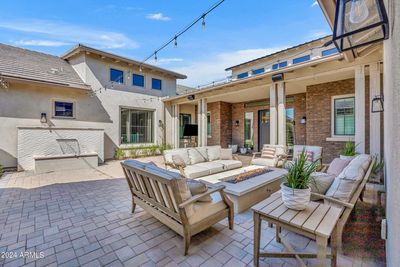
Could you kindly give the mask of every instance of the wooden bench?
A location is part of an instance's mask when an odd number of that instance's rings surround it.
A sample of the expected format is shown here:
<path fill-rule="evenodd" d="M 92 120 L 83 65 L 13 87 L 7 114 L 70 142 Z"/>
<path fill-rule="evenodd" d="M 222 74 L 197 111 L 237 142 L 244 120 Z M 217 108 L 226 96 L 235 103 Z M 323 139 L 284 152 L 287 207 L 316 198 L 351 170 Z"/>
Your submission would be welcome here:
<path fill-rule="evenodd" d="M 178 173 L 174 173 L 157 167 L 153 165 L 147 168 L 146 164 L 133 160 L 121 162 L 132 196 L 132 214 L 135 210 L 137 204 L 157 219 L 184 238 L 184 255 L 187 255 L 190 242 L 192 236 L 210 227 L 225 218 L 229 219 L 229 228 L 233 230 L 233 217 L 234 215 L 232 202 L 228 198 L 223 191 L 224 186 L 209 188 L 207 192 L 192 197 L 184 201 L 179 188 L 179 184 L 183 179 L 186 184 L 186 179 L 181 177 Z M 196 203 L 200 198 L 214 193 L 219 193 L 222 200 L 217 202 L 221 208 L 216 212 L 206 215 L 208 211 L 202 212 L 197 212 L 195 221 L 188 213 L 186 208 L 192 205 L 195 207 Z M 206 201 L 200 205 L 207 205 Z M 210 209 L 216 208 L 210 206 Z"/>

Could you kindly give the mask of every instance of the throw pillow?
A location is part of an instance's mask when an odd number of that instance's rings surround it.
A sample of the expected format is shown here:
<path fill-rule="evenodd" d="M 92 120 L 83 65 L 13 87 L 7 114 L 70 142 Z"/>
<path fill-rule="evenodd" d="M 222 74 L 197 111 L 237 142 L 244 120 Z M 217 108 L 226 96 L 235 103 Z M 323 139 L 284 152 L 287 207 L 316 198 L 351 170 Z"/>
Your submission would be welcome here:
<path fill-rule="evenodd" d="M 314 152 L 312 151 L 305 151 L 306 159 L 306 161 L 311 162 L 315 161 L 314 160 Z M 303 152 L 298 152 L 297 154 L 297 158 L 299 158 L 302 153 Z"/>
<path fill-rule="evenodd" d="M 202 147 L 198 148 L 192 148 L 188 149 L 189 159 L 190 157 L 190 162 L 192 165 L 194 164 L 208 161 L 207 155 L 207 151 L 205 147 Z"/>
<path fill-rule="evenodd" d="M 180 155 L 176 154 L 174 155 L 172 155 L 172 160 L 174 165 L 184 167 L 182 168 L 186 167 L 186 164 L 184 160 Z"/>
<path fill-rule="evenodd" d="M 208 188 L 205 183 L 195 180 L 191 179 L 187 179 L 187 183 L 192 196 L 199 195 L 203 193 L 207 192 Z M 202 202 L 212 202 L 212 197 L 209 195 L 207 195 L 197 200 L 197 201 Z"/>
<path fill-rule="evenodd" d="M 329 166 L 328 171 L 327 169 L 327 174 L 338 176 L 344 169 L 349 163 L 351 161 L 347 160 L 344 160 L 339 158 L 335 158 L 331 163 Z"/>
<path fill-rule="evenodd" d="M 275 157 L 276 150 L 277 149 L 273 148 L 267 147 L 269 148 L 263 148 L 261 155 L 261 158 L 272 159 L 276 158 Z"/>
<path fill-rule="evenodd" d="M 316 173 L 311 174 L 310 180 L 310 184 L 311 192 L 318 193 L 324 195 L 328 190 L 332 184 L 335 178 L 335 176 L 324 173 L 318 172 L 314 172 Z M 322 198 L 311 196 L 311 200 L 314 201 L 321 199 Z"/>
<path fill-rule="evenodd" d="M 208 161 L 213 161 L 218 160 L 220 159 L 221 147 L 219 146 L 209 146 L 211 147 L 207 147 L 207 151 Z"/>
<path fill-rule="evenodd" d="M 232 149 L 221 149 L 220 154 L 220 159 L 223 160 L 232 160 L 233 158 L 232 153 Z"/>
<path fill-rule="evenodd" d="M 182 200 L 182 202 L 184 202 L 192 197 L 192 195 L 190 191 L 187 183 L 185 178 L 178 178 L 180 179 L 176 179 L 178 187 L 178 190 Z M 194 204 L 190 204 L 185 207 L 185 209 L 188 217 L 189 217 L 193 216 L 195 212 L 193 205 Z M 177 204 L 174 199 L 172 199 L 176 210 L 178 210 Z"/>

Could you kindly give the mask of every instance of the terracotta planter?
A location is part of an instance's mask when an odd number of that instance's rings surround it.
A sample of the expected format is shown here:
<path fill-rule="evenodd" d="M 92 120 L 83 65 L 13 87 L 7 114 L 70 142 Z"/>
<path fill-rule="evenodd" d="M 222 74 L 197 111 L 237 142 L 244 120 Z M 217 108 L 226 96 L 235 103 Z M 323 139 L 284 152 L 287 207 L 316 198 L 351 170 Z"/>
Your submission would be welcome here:
<path fill-rule="evenodd" d="M 294 189 L 290 187 L 288 187 L 285 183 L 281 183 L 281 191 L 283 203 L 290 209 L 299 210 L 304 210 L 308 205 L 310 201 L 311 193 L 311 188 L 309 187 L 306 189 Z"/>
<path fill-rule="evenodd" d="M 345 160 L 349 160 L 350 161 L 356 157 L 357 156 L 350 156 L 340 155 L 340 159 Z"/>

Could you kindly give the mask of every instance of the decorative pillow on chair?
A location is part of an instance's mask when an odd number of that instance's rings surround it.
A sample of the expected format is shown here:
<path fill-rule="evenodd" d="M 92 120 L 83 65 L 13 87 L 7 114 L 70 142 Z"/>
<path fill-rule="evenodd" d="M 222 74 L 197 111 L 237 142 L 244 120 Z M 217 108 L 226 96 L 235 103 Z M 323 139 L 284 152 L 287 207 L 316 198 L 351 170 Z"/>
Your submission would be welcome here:
<path fill-rule="evenodd" d="M 316 173 L 311 174 L 310 180 L 310 184 L 311 192 L 318 193 L 324 195 L 328 190 L 332 184 L 335 178 L 335 176 L 324 173 L 318 172 L 314 172 Z M 311 196 L 311 200 L 314 201 L 321 199 L 321 198 Z"/>
<path fill-rule="evenodd" d="M 312 151 L 305 151 L 306 159 L 306 161 L 311 162 L 315 161 L 314 160 L 314 152 Z M 302 153 L 303 152 L 298 152 L 297 154 L 297 158 L 299 158 Z"/>
<path fill-rule="evenodd" d="M 344 160 L 339 158 L 335 158 L 331 163 L 326 173 L 329 174 L 333 175 L 338 176 L 350 162 L 350 160 Z"/>
<path fill-rule="evenodd" d="M 233 158 L 232 153 L 232 149 L 228 148 L 229 149 L 221 149 L 220 154 L 220 159 L 223 160 L 232 160 Z"/>
<path fill-rule="evenodd" d="M 186 167 L 186 164 L 183 158 L 179 155 L 175 154 L 176 155 L 172 155 L 172 160 L 174 165 L 184 167 L 182 168 Z"/>
<path fill-rule="evenodd" d="M 208 188 L 206 184 L 202 182 L 192 179 L 187 179 L 187 184 L 192 195 L 192 196 L 199 195 L 203 193 L 207 192 Z M 197 201 L 202 202 L 212 202 L 212 197 L 209 195 L 207 195 L 197 200 Z"/>
<path fill-rule="evenodd" d="M 261 154 L 261 158 L 272 159 L 276 158 L 275 157 L 276 149 L 271 147 L 266 147 L 268 148 L 263 148 Z"/>

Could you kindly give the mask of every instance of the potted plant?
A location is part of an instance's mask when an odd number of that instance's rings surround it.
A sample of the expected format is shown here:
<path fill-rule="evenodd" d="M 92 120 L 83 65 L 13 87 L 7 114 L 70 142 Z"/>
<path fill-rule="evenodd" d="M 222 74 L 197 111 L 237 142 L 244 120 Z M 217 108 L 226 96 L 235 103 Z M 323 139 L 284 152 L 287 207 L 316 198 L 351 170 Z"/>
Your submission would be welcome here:
<path fill-rule="evenodd" d="M 238 147 L 238 145 L 236 144 L 231 144 L 233 145 L 228 145 L 228 147 L 232 149 L 232 153 L 237 153 Z"/>
<path fill-rule="evenodd" d="M 307 156 L 304 150 L 303 151 L 298 158 L 297 158 L 290 164 L 287 175 L 285 177 L 286 181 L 281 184 L 281 189 L 282 199 L 284 203 L 288 208 L 296 210 L 301 210 L 305 209 L 308 205 L 310 201 L 311 193 L 311 189 L 309 185 L 311 181 L 311 174 L 316 171 L 318 166 L 317 161 L 311 162 L 307 162 Z"/>
<path fill-rule="evenodd" d="M 383 184 L 384 180 L 383 177 L 384 161 L 383 159 L 379 160 L 378 157 L 379 156 L 375 156 L 374 155 L 375 161 L 372 167 L 371 173 L 371 177 L 369 181 L 369 182 L 379 184 Z"/>
<path fill-rule="evenodd" d="M 356 149 L 358 145 L 351 141 L 347 141 L 349 142 L 346 142 L 342 150 L 340 155 L 340 159 L 346 160 L 350 160 L 354 159 L 357 153 L 356 154 Z"/>
<path fill-rule="evenodd" d="M 240 150 L 241 155 L 242 154 L 246 154 L 247 152 L 247 148 L 245 147 L 241 147 Z"/>

